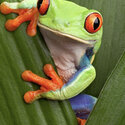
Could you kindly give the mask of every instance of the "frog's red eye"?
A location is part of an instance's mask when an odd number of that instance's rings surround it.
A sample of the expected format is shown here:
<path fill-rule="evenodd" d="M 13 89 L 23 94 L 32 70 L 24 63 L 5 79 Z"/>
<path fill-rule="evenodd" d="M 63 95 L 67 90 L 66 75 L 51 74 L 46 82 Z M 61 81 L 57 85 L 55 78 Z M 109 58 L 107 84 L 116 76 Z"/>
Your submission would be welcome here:
<path fill-rule="evenodd" d="M 94 33 L 98 31 L 102 26 L 103 22 L 102 16 L 98 13 L 93 13 L 87 16 L 89 17 L 86 18 L 85 25 L 85 29 L 90 33 Z"/>
<path fill-rule="evenodd" d="M 37 7 L 39 11 L 39 12 L 41 15 L 45 15 L 47 12 L 50 4 L 50 0 L 38 0 Z"/>

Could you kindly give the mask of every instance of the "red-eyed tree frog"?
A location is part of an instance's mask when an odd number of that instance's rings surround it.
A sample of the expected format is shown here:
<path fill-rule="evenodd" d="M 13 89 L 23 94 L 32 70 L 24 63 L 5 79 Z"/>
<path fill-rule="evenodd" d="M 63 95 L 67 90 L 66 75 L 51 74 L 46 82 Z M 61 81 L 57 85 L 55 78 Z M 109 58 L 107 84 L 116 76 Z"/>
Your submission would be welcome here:
<path fill-rule="evenodd" d="M 30 91 L 25 94 L 24 97 L 25 102 L 30 103 L 37 99 L 41 98 L 45 98 L 53 100 L 61 100 L 70 99 L 70 102 L 78 118 L 86 119 L 88 117 L 89 113 L 96 102 L 96 98 L 88 95 L 77 95 L 80 93 L 87 87 L 90 85 L 95 78 L 96 74 L 95 69 L 92 65 L 93 60 L 95 55 L 99 48 L 101 43 L 102 33 L 102 29 L 103 20 L 101 15 L 98 11 L 94 10 L 89 10 L 86 8 L 78 5 L 72 2 L 64 0 L 23 0 L 25 1 L 11 3 L 7 2 L 3 2 L 0 6 L 0 11 L 4 14 L 8 14 L 13 12 L 19 14 L 19 16 L 12 20 L 8 20 L 5 25 L 6 29 L 10 31 L 13 31 L 20 26 L 20 24 L 26 21 L 31 21 L 27 28 L 27 34 L 33 37 L 36 33 L 36 27 L 38 23 L 38 25 L 48 47 L 50 51 L 52 57 L 55 63 L 58 73 L 58 75 L 51 64 L 46 64 L 43 69 L 46 75 L 52 79 L 50 80 L 46 79 L 35 74 L 28 70 L 24 71 L 22 74 L 22 78 L 26 81 L 32 82 L 36 83 L 41 86 L 40 90 L 34 91 Z M 79 120 L 79 124 L 85 124 L 85 120 Z"/>

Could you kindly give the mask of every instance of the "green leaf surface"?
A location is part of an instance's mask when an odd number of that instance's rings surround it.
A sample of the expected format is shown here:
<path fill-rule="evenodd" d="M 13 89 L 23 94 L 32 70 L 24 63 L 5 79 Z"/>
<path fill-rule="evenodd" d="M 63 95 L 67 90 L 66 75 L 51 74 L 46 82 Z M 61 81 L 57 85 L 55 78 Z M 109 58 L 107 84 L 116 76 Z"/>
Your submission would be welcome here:
<path fill-rule="evenodd" d="M 125 125 L 125 51 L 123 55 L 121 58 L 110 76 L 108 80 L 107 80 L 105 85 L 100 95 L 97 103 L 94 110 L 91 114 L 86 125 Z"/>
<path fill-rule="evenodd" d="M 32 104 L 26 104 L 23 99 L 23 95 L 28 91 L 33 90 L 35 90 L 39 88 L 38 86 L 32 83 L 26 82 L 21 79 L 21 74 L 23 71 L 28 69 L 41 76 L 46 77 L 43 72 L 42 69 L 43 65 L 47 63 L 53 63 L 48 50 L 42 37 L 38 29 L 38 32 L 36 36 L 31 38 L 32 37 L 27 36 L 26 31 L 27 24 L 25 23 L 15 31 L 13 32 L 9 32 L 5 30 L 4 24 L 7 19 L 13 18 L 17 15 L 13 14 L 7 15 L 7 16 L 0 14 L 0 125 L 77 125 L 77 121 L 75 116 L 68 101 L 52 101 L 44 99 L 43 99 L 36 101 Z M 0 3 L 4 1 L 5 0 L 0 0 Z"/>

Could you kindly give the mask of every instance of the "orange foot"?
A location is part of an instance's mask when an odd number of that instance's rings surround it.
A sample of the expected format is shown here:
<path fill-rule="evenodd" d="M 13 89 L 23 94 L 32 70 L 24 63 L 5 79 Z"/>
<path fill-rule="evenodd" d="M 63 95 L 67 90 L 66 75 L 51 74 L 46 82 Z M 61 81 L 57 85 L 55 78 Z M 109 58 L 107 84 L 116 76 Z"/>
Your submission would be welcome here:
<path fill-rule="evenodd" d="M 27 33 L 29 36 L 33 36 L 35 35 L 37 31 L 36 30 L 37 22 L 39 15 L 38 9 L 37 8 L 27 9 L 12 9 L 7 6 L 3 3 L 3 4 L 0 5 L 0 12 L 4 14 L 15 13 L 19 14 L 19 16 L 17 18 L 9 20 L 5 23 L 5 26 L 8 31 L 13 31 L 17 29 L 23 22 L 30 21 L 30 23 L 27 28 Z"/>
<path fill-rule="evenodd" d="M 86 121 L 86 120 L 78 118 L 77 117 L 78 123 L 78 125 L 85 125 Z"/>
<path fill-rule="evenodd" d="M 51 64 L 47 64 L 44 66 L 44 70 L 45 74 L 51 78 L 51 80 L 46 79 L 39 76 L 35 74 L 28 70 L 24 71 L 22 74 L 23 81 L 24 80 L 29 82 L 33 82 L 41 86 L 40 89 L 41 90 L 34 91 L 30 91 L 25 94 L 24 97 L 25 102 L 30 103 L 37 99 L 41 98 L 41 94 L 48 91 L 56 91 L 56 90 L 61 88 L 63 86 L 63 82 L 59 76 L 58 76 L 53 67 Z"/>

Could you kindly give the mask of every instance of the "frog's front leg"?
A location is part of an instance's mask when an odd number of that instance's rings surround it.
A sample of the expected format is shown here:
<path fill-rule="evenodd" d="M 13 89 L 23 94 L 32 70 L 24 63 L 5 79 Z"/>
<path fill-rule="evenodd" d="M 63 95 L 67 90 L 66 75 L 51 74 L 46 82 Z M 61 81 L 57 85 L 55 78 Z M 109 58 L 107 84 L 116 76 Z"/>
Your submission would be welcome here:
<path fill-rule="evenodd" d="M 70 80 L 65 84 L 60 88 L 62 89 L 58 89 L 55 91 L 49 91 L 45 92 L 40 95 L 42 97 L 40 98 L 45 98 L 53 100 L 63 100 L 71 98 L 77 95 L 81 92 L 92 83 L 92 82 L 95 78 L 96 74 L 95 72 L 95 68 L 90 64 L 87 65 L 78 70 Z"/>
<path fill-rule="evenodd" d="M 92 82 L 95 78 L 96 74 L 95 72 L 95 68 L 90 64 L 87 65 L 78 70 L 73 77 L 65 84 L 63 84 L 63 82 L 59 76 L 57 75 L 52 66 L 53 65 L 48 64 L 44 66 L 44 71 L 51 79 L 52 77 L 52 80 L 48 80 L 44 78 L 38 76 L 34 74 L 30 71 L 25 71 L 22 75 L 22 77 L 25 81 L 34 82 L 43 87 L 44 87 L 41 92 L 40 94 L 39 92 L 39 97 L 36 96 L 36 98 L 34 97 L 33 101 L 39 98 L 45 98 L 55 100 L 63 100 L 71 98 L 77 95 L 81 92 L 92 83 Z M 30 98 L 31 92 L 30 92 L 29 96 L 28 94 L 24 95 L 29 98 Z M 26 103 L 27 102 L 26 100 L 28 99 L 25 99 Z M 30 103 L 29 101 L 28 103 Z M 32 100 L 31 101 L 32 103 Z"/>
<path fill-rule="evenodd" d="M 23 81 L 24 80 L 29 82 L 33 82 L 41 86 L 40 89 L 41 90 L 34 91 L 30 91 L 25 94 L 24 97 L 25 102 L 30 103 L 37 99 L 41 98 L 41 95 L 44 93 L 51 91 L 56 91 L 57 89 L 61 89 L 63 85 L 64 85 L 62 80 L 61 79 L 57 74 L 51 64 L 47 64 L 44 66 L 44 70 L 45 74 L 51 78 L 51 80 L 46 79 L 39 76 L 35 74 L 28 70 L 24 71 L 22 74 Z"/>
<path fill-rule="evenodd" d="M 17 29 L 23 22 L 30 21 L 30 23 L 27 28 L 27 33 L 29 36 L 33 36 L 35 35 L 37 31 L 36 30 L 37 22 L 39 15 L 38 9 L 36 7 L 37 0 L 33 0 L 32 2 L 30 1 L 24 0 L 26 1 L 12 3 L 4 2 L 0 5 L 0 9 L 1 13 L 5 14 L 14 13 L 15 13 L 20 15 L 16 18 L 14 19 L 9 19 L 5 24 L 6 29 L 9 31 L 13 31 Z"/>

